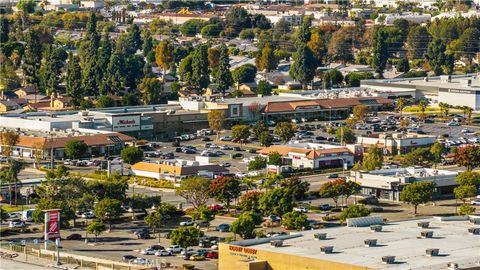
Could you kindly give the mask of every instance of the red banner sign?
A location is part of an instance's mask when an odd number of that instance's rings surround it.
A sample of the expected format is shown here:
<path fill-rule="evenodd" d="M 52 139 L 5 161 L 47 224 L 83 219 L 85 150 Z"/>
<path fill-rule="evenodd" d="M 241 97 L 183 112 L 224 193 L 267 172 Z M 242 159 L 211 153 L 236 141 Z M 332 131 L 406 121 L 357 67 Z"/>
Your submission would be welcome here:
<path fill-rule="evenodd" d="M 52 211 L 47 213 L 48 217 L 46 224 L 47 225 L 47 229 L 46 231 L 48 239 L 53 239 L 60 238 L 59 227 L 59 212 L 57 211 Z"/>

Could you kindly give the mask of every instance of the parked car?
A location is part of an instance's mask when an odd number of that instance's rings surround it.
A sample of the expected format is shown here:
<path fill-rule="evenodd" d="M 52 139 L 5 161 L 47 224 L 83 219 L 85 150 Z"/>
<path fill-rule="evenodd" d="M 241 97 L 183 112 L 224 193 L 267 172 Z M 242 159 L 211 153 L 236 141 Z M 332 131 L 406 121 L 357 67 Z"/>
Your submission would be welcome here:
<path fill-rule="evenodd" d="M 333 207 L 328 204 L 322 204 L 324 205 L 320 205 L 319 208 L 319 209 L 323 211 L 327 211 L 331 209 Z"/>
<path fill-rule="evenodd" d="M 141 232 L 137 234 L 137 238 L 140 239 L 148 239 L 150 238 L 150 234 L 147 232 Z"/>
<path fill-rule="evenodd" d="M 18 215 L 16 213 L 10 212 L 7 214 L 9 219 L 14 219 L 18 218 Z"/>
<path fill-rule="evenodd" d="M 201 255 L 195 254 L 197 255 L 193 255 L 189 257 L 189 260 L 196 261 L 201 261 L 205 260 L 205 257 Z"/>
<path fill-rule="evenodd" d="M 447 123 L 447 126 L 460 126 L 461 124 L 455 121 L 450 121 L 452 122 Z"/>
<path fill-rule="evenodd" d="M 296 207 L 292 209 L 295 211 L 297 211 L 303 213 L 307 213 L 308 211 L 309 210 L 305 207 Z"/>
<path fill-rule="evenodd" d="M 221 224 L 217 226 L 217 231 L 222 232 L 228 232 L 230 229 L 230 225 L 228 224 Z"/>
<path fill-rule="evenodd" d="M 216 211 L 222 210 L 224 209 L 223 205 L 217 204 L 211 204 L 207 207 L 210 209 Z"/>
<path fill-rule="evenodd" d="M 225 167 L 230 167 L 231 165 L 231 163 L 227 162 L 224 162 L 220 163 L 220 166 Z"/>
<path fill-rule="evenodd" d="M 472 200 L 471 203 L 471 205 L 480 205 L 480 200 L 476 199 L 477 200 Z"/>
<path fill-rule="evenodd" d="M 267 218 L 271 221 L 274 222 L 280 222 L 281 220 L 282 219 L 278 216 L 275 215 L 271 215 Z"/>
<path fill-rule="evenodd" d="M 365 197 L 363 200 L 364 203 L 367 204 L 371 204 L 375 205 L 379 203 L 379 201 L 377 197 L 373 196 L 367 196 L 369 197 Z"/>
<path fill-rule="evenodd" d="M 137 257 L 133 255 L 125 255 L 122 257 L 122 261 L 127 262 L 133 261 L 133 260 L 137 259 Z"/>
<path fill-rule="evenodd" d="M 156 251 L 157 250 L 155 250 L 151 248 L 145 248 L 147 249 L 143 249 L 139 252 L 143 255 L 154 255 Z"/>
<path fill-rule="evenodd" d="M 178 224 L 181 226 L 193 226 L 194 224 L 194 222 L 190 220 L 188 221 L 183 221 Z"/>
<path fill-rule="evenodd" d="M 223 150 L 232 150 L 232 147 L 231 147 L 227 145 L 224 145 L 220 146 L 220 149 Z"/>
<path fill-rule="evenodd" d="M 173 245 L 171 246 L 167 248 L 166 247 L 166 251 L 168 251 L 172 253 L 179 253 L 184 249 L 179 245 Z"/>
<path fill-rule="evenodd" d="M 22 228 L 26 226 L 25 222 L 19 219 L 15 219 L 17 220 L 13 220 L 9 222 L 9 228 Z"/>
<path fill-rule="evenodd" d="M 220 137 L 220 141 L 231 141 L 232 139 L 232 137 L 230 136 L 222 136 L 224 137 Z"/>
<path fill-rule="evenodd" d="M 338 178 L 339 177 L 338 174 L 334 173 L 329 175 L 328 176 L 329 179 Z"/>
<path fill-rule="evenodd" d="M 155 252 L 155 255 L 158 256 L 172 256 L 172 252 L 170 251 L 165 250 L 162 250 Z"/>
<path fill-rule="evenodd" d="M 207 253 L 206 256 L 207 258 L 212 259 L 218 259 L 218 252 L 216 251 L 211 251 Z"/>
<path fill-rule="evenodd" d="M 468 128 L 465 128 L 460 131 L 463 133 L 473 133 L 473 131 L 472 130 Z"/>
<path fill-rule="evenodd" d="M 87 212 L 86 212 L 81 215 L 82 218 L 85 218 L 90 219 L 95 218 L 95 214 L 91 211 Z"/>
<path fill-rule="evenodd" d="M 81 235 L 77 233 L 73 233 L 66 237 L 66 240 L 81 240 L 82 238 L 82 236 Z"/>
<path fill-rule="evenodd" d="M 182 248 L 182 250 L 180 252 L 181 255 L 185 255 L 191 253 L 195 252 L 194 251 L 194 249 L 192 248 L 187 248 L 187 250 L 186 252 L 184 248 Z"/>

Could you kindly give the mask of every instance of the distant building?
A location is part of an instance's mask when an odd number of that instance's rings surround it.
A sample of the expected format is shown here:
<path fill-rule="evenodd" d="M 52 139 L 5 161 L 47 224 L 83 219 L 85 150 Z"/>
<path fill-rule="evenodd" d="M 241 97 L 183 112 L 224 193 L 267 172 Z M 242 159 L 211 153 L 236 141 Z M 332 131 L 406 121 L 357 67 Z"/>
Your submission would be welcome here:
<path fill-rule="evenodd" d="M 404 154 L 409 152 L 417 148 L 425 147 L 429 147 L 435 143 L 437 139 L 437 136 L 414 134 L 416 133 L 395 133 L 393 134 L 382 134 L 360 135 L 357 136 L 357 144 L 361 145 L 365 148 L 373 147 L 371 146 L 375 145 L 384 150 L 384 155 L 395 155 Z"/>
<path fill-rule="evenodd" d="M 400 200 L 400 193 L 404 186 L 415 182 L 426 181 L 432 181 L 435 185 L 434 197 L 440 197 L 453 194 L 453 188 L 458 185 L 455 180 L 458 172 L 418 167 L 409 167 L 405 168 L 399 168 L 375 170 L 366 172 L 358 171 L 351 171 L 351 174 L 348 178 L 349 181 L 354 181 L 360 184 L 362 188 L 359 195 L 373 195 L 380 199 L 396 201 Z"/>
<path fill-rule="evenodd" d="M 178 159 L 174 159 L 172 160 L 163 160 L 158 162 L 158 163 L 142 162 L 137 163 L 131 166 L 131 173 L 136 176 L 151 178 L 159 180 L 162 179 L 176 182 L 190 176 L 204 176 L 208 178 L 213 178 L 214 175 L 228 172 L 227 169 L 217 164 L 202 164 L 197 161 L 182 160 Z"/>
<path fill-rule="evenodd" d="M 391 25 L 393 25 L 395 21 L 401 19 L 406 20 L 410 22 L 418 24 L 427 23 L 431 21 L 431 14 L 406 13 L 401 13 L 403 14 L 379 14 L 379 15 L 375 21 L 376 24 Z"/>
<path fill-rule="evenodd" d="M 383 79 L 361 80 L 361 88 L 376 90 L 381 95 L 388 98 L 407 97 L 413 98 L 417 100 L 423 99 L 427 99 L 434 103 L 444 102 L 453 106 L 467 106 L 480 111 L 480 74 L 467 74 L 465 75 L 446 75 L 431 77 L 403 78 L 404 79 Z"/>
<path fill-rule="evenodd" d="M 347 147 L 334 145 L 310 143 L 300 143 L 296 144 L 274 145 L 261 149 L 258 153 L 264 156 L 268 156 L 268 153 L 277 152 L 283 156 L 283 165 L 298 169 L 319 169 L 337 167 L 342 167 L 345 163 L 348 167 L 353 166 L 354 160 L 354 154 Z"/>
<path fill-rule="evenodd" d="M 19 109 L 21 108 L 16 102 L 8 100 L 0 100 L 0 113 L 5 112 L 7 112 Z"/>
<path fill-rule="evenodd" d="M 102 9 L 105 5 L 104 6 L 104 1 L 94 0 L 81 0 L 80 3 L 80 7 L 86 9 Z"/>

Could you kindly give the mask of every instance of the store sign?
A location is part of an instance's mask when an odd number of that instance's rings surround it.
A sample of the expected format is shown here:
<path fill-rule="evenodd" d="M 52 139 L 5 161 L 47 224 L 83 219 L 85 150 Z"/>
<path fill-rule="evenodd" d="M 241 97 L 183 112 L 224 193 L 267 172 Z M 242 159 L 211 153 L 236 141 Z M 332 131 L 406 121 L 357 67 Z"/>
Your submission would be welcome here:
<path fill-rule="evenodd" d="M 54 239 L 60 238 L 60 214 L 59 210 L 53 210 L 45 212 L 45 240 Z"/>
<path fill-rule="evenodd" d="M 243 253 L 250 255 L 255 255 L 257 254 L 257 250 L 255 249 L 243 247 L 235 246 L 229 246 L 229 250 L 231 251 Z"/>
<path fill-rule="evenodd" d="M 125 116 L 113 117 L 112 119 L 112 123 L 113 131 L 136 131 L 140 129 L 140 115 L 135 115 L 133 116 Z"/>

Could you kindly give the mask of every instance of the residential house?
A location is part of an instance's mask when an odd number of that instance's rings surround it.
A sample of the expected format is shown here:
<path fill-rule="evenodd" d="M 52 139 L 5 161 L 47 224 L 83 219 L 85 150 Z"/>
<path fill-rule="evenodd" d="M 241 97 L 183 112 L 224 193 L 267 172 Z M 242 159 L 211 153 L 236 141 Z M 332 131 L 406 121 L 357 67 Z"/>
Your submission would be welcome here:
<path fill-rule="evenodd" d="M 19 109 L 21 108 L 16 102 L 8 100 L 0 100 L 0 113 L 2 113 Z"/>

